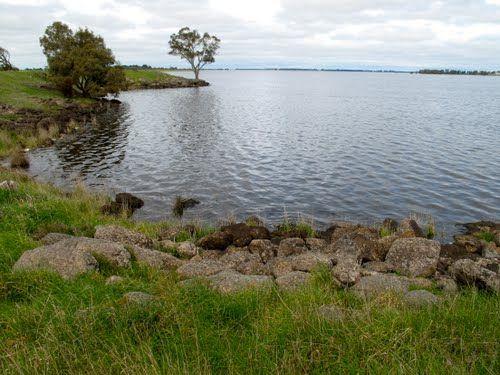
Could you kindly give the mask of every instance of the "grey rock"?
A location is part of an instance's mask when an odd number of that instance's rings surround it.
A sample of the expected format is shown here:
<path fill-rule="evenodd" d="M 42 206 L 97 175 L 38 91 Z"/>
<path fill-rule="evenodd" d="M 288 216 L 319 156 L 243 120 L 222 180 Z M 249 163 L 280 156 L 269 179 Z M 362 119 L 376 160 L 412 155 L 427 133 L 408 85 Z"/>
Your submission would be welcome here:
<path fill-rule="evenodd" d="M 431 276 L 435 273 L 438 264 L 440 251 L 440 246 L 439 242 L 422 238 L 400 238 L 394 242 L 389 251 L 386 258 L 386 262 L 392 265 L 394 269 L 404 275 L 417 277 L 420 276 L 424 277 Z"/>
<path fill-rule="evenodd" d="M 280 243 L 278 249 L 278 256 L 286 256 L 298 254 L 305 252 L 307 249 L 305 242 L 302 238 L 284 238 Z"/>
<path fill-rule="evenodd" d="M 498 272 L 493 271 L 485 267 L 479 262 L 475 262 L 470 259 L 461 259 L 452 264 L 449 268 L 450 275 L 454 278 L 457 283 L 467 285 L 474 285 L 479 289 L 484 289 L 495 292 L 500 292 L 500 278 Z"/>
<path fill-rule="evenodd" d="M 352 291 L 359 296 L 369 299 L 373 298 L 381 294 L 388 293 L 404 294 L 407 291 L 411 284 L 408 278 L 395 275 L 385 274 L 379 274 L 375 275 L 362 277 L 360 281 L 351 288 Z"/>
<path fill-rule="evenodd" d="M 311 272 L 321 266 L 330 266 L 332 257 L 326 254 L 309 251 L 309 252 L 304 253 L 288 257 L 290 262 L 291 262 L 293 271 L 298 271 Z"/>
<path fill-rule="evenodd" d="M 275 281 L 278 287 L 282 290 L 294 290 L 303 286 L 309 282 L 311 278 L 311 274 L 309 273 L 299 271 L 295 271 L 286 274 L 275 279 Z"/>
<path fill-rule="evenodd" d="M 137 246 L 130 246 L 131 250 L 137 262 L 144 265 L 157 269 L 167 271 L 174 270 L 181 266 L 182 262 L 181 260 L 170 254 L 156 250 L 149 249 Z"/>
<path fill-rule="evenodd" d="M 148 248 L 152 246 L 152 240 L 146 237 L 144 234 L 127 229 L 119 226 L 114 225 L 96 226 L 96 232 L 93 238 L 106 240 L 120 243 L 126 245 L 136 246 Z"/>
<path fill-rule="evenodd" d="M 211 276 L 208 276 L 207 279 L 212 287 L 222 293 L 234 293 L 250 288 L 255 288 L 270 287 L 272 284 L 272 279 L 270 276 L 260 275 L 244 275 L 233 270 L 226 270 Z"/>
<path fill-rule="evenodd" d="M 457 284 L 452 278 L 444 276 L 440 277 L 436 280 L 436 287 L 444 292 L 444 293 L 449 294 L 454 294 L 458 292 L 458 288 Z"/>
<path fill-rule="evenodd" d="M 354 241 L 350 235 L 345 235 L 336 241 L 332 246 L 334 253 L 332 264 L 333 264 L 332 273 L 334 283 L 343 287 L 352 285 L 359 281 L 361 276 L 360 271 L 360 266 L 363 249 Z"/>
<path fill-rule="evenodd" d="M 198 277 L 207 277 L 218 273 L 226 269 L 227 266 L 223 263 L 219 261 L 210 259 L 203 259 L 199 261 L 191 260 L 185 263 L 176 269 L 178 274 L 181 279 L 186 279 Z"/>
<path fill-rule="evenodd" d="M 281 276 L 285 275 L 293 271 L 293 264 L 290 258 L 291 257 L 278 257 L 273 259 L 267 263 L 272 274 L 274 276 L 277 278 Z"/>
<path fill-rule="evenodd" d="M 90 253 L 81 251 L 74 246 L 61 246 L 59 241 L 57 244 L 45 246 L 24 252 L 19 259 L 13 266 L 13 271 L 26 270 L 46 270 L 55 272 L 67 279 L 73 278 L 81 274 L 98 270 L 98 262 Z"/>
<path fill-rule="evenodd" d="M 322 252 L 326 247 L 327 246 L 327 242 L 323 239 L 317 238 L 307 238 L 305 239 L 306 245 L 310 251 L 318 252 Z"/>
<path fill-rule="evenodd" d="M 67 234 L 59 233 L 49 233 L 43 237 L 40 241 L 43 245 L 51 245 L 63 240 L 70 238 L 73 238 L 73 236 Z"/>
<path fill-rule="evenodd" d="M 371 261 L 366 263 L 365 263 L 361 266 L 365 269 L 369 271 L 377 272 L 382 273 L 388 273 L 393 271 L 393 269 L 392 265 L 385 262 L 377 261 Z"/>
<path fill-rule="evenodd" d="M 235 268 L 242 263 L 247 262 L 252 260 L 260 262 L 260 258 L 258 255 L 250 253 L 249 251 L 244 250 L 242 251 L 235 251 L 229 252 L 220 257 L 219 261 L 225 265 L 226 265 L 226 268 Z"/>
<path fill-rule="evenodd" d="M 439 302 L 439 298 L 430 292 L 426 290 L 413 290 L 405 293 L 404 296 L 404 301 L 409 305 L 415 307 L 426 307 L 431 306 Z"/>
<path fill-rule="evenodd" d="M 262 239 L 253 239 L 249 245 L 249 251 L 254 254 L 256 254 L 260 257 L 263 262 L 267 262 L 275 257 L 276 250 L 275 247 L 270 240 Z"/>

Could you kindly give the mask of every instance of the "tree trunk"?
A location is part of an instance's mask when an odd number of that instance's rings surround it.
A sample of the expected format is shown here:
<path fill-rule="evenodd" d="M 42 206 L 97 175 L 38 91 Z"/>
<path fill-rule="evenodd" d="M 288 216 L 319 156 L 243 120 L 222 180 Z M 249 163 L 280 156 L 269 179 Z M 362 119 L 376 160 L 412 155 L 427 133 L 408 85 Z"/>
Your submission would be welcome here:
<path fill-rule="evenodd" d="M 195 79 L 198 80 L 199 78 L 199 69 L 194 69 Z"/>

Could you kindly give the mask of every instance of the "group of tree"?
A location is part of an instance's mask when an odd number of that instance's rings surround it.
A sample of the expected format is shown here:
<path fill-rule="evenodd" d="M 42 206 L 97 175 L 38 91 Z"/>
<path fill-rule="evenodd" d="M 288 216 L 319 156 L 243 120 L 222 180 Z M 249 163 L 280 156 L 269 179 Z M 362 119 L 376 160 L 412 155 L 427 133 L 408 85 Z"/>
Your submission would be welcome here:
<path fill-rule="evenodd" d="M 12 64 L 10 61 L 10 53 L 4 48 L 0 46 L 0 70 L 6 71 L 9 70 L 16 70 L 16 69 Z"/>
<path fill-rule="evenodd" d="M 465 70 L 445 69 L 423 69 L 418 71 L 421 74 L 433 74 L 454 75 L 485 75 L 483 76 L 489 75 L 493 75 L 497 73 L 493 71 L 480 71 L 476 70 L 470 71 Z"/>

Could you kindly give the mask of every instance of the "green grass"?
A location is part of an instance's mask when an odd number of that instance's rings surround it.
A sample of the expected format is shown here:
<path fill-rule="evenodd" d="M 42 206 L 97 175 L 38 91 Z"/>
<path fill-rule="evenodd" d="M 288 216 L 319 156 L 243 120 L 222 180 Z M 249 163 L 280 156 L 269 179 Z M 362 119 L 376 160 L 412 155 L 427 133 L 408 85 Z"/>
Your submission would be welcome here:
<path fill-rule="evenodd" d="M 125 71 L 126 77 L 134 82 L 139 82 L 140 80 L 153 81 L 160 81 L 177 80 L 180 78 L 169 74 L 164 69 L 126 69 Z"/>
<path fill-rule="evenodd" d="M 491 232 L 487 231 L 479 231 L 481 232 L 477 232 L 473 235 L 476 236 L 478 238 L 487 242 L 494 242 L 495 240 L 495 234 Z"/>
<path fill-rule="evenodd" d="M 201 284 L 183 288 L 177 284 L 175 275 L 133 265 L 131 269 L 119 270 L 105 266 L 102 273 L 89 274 L 68 282 L 53 274 L 41 272 L 11 273 L 11 267 L 22 252 L 39 245 L 38 238 L 51 230 L 91 237 L 97 224 L 115 223 L 136 229 L 154 238 L 168 223 L 150 223 L 103 216 L 98 211 L 105 199 L 80 188 L 68 194 L 48 185 L 35 182 L 22 174 L 1 170 L 0 180 L 15 180 L 21 185 L 17 191 L 0 191 L 0 367 L 3 373 L 197 373 L 253 373 L 257 374 L 272 373 L 451 373 L 455 374 L 500 373 L 499 348 L 500 326 L 497 315 L 500 308 L 498 296 L 467 290 L 435 307 L 421 310 L 407 307 L 396 298 L 385 298 L 367 303 L 344 291 L 334 289 L 328 270 L 318 270 L 311 285 L 295 292 L 282 293 L 275 289 L 250 290 L 229 297 L 210 290 Z M 325 304 L 335 304 L 350 311 L 343 321 L 333 322 L 318 318 L 315 310 Z M 122 295 L 129 291 L 144 291 L 155 295 L 158 299 L 149 305 L 137 306 L 123 304 Z M 105 286 L 105 277 L 116 272 L 126 279 L 123 283 Z"/>

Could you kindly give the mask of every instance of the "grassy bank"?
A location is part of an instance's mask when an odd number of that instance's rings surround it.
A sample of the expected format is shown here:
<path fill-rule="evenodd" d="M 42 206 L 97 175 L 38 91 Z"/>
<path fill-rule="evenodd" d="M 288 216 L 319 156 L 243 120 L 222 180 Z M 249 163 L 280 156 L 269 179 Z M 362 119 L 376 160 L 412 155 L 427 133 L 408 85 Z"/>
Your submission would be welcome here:
<path fill-rule="evenodd" d="M 91 236 L 96 224 L 115 223 L 133 228 L 153 237 L 169 223 L 143 223 L 103 216 L 98 209 L 105 199 L 79 188 L 69 194 L 47 185 L 35 182 L 22 174 L 1 170 L 0 180 L 15 180 L 20 186 L 14 191 L 0 190 L 0 367 L 3 373 L 230 373 L 450 373 L 457 374 L 500 372 L 499 349 L 500 325 L 498 319 L 499 297 L 468 289 L 432 308 L 411 309 L 392 296 L 365 303 L 349 293 L 334 288 L 328 271 L 318 270 L 311 285 L 294 292 L 280 292 L 275 289 L 243 292 L 226 297 L 199 285 L 183 288 L 176 284 L 176 276 L 133 265 L 131 269 L 118 271 L 110 269 L 66 281 L 50 273 L 11 273 L 11 267 L 22 252 L 39 245 L 38 238 L 49 231 Z M 145 291 L 159 298 L 149 305 L 127 305 L 122 302 L 122 294 L 129 291 Z M 321 319 L 315 311 L 324 304 L 334 304 L 347 310 L 347 316 L 338 322 Z M 105 277 L 117 272 L 126 279 L 118 285 L 105 285 Z"/>

